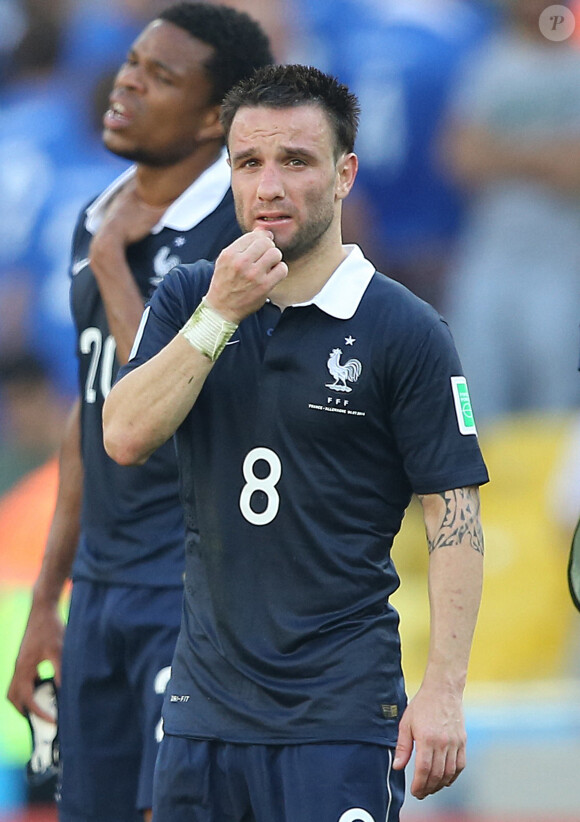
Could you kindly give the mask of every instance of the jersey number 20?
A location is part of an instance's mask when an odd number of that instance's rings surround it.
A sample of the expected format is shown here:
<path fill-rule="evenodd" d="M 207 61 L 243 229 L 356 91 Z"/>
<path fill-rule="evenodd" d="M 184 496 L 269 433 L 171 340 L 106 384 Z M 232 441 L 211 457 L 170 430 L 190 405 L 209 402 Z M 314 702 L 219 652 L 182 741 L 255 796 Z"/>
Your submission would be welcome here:
<path fill-rule="evenodd" d="M 81 333 L 79 342 L 81 353 L 91 355 L 85 385 L 85 401 L 90 404 L 95 403 L 97 396 L 96 383 L 100 365 L 100 376 L 99 385 L 103 398 L 106 398 L 111 389 L 116 349 L 116 341 L 112 335 L 108 335 L 104 340 L 101 331 L 95 327 L 88 327 Z"/>

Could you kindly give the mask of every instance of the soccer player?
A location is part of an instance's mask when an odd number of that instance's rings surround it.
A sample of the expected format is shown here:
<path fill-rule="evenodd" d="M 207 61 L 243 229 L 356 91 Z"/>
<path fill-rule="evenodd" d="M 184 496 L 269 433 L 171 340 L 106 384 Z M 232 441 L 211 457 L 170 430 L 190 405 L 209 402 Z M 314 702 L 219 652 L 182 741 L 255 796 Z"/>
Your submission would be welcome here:
<path fill-rule="evenodd" d="M 106 455 L 102 441 L 101 408 L 120 364 L 126 361 L 147 298 L 171 268 L 182 261 L 213 258 L 240 234 L 234 211 L 219 105 L 229 87 L 273 59 L 263 28 L 247 15 L 223 6 L 185 2 L 165 9 L 136 39 L 115 80 L 104 122 L 103 140 L 109 150 L 135 163 L 81 214 L 73 239 L 71 300 L 78 338 L 81 397 L 70 419 L 62 449 L 60 491 L 27 626 L 8 695 L 17 709 L 44 715 L 32 698 L 38 663 L 50 659 L 60 682 L 63 629 L 58 610 L 59 597 L 71 569 L 74 584 L 62 655 L 62 684 L 59 696 L 59 732 L 62 769 L 60 811 L 61 822 L 136 822 L 151 809 L 153 770 L 160 735 L 160 710 L 180 620 L 184 563 L 184 521 L 178 494 L 177 467 L 173 445 L 168 443 L 142 468 L 121 468 Z"/>
<path fill-rule="evenodd" d="M 395 822 L 404 796 L 404 769 L 415 746 L 416 766 L 411 791 L 420 799 L 453 782 L 466 763 L 462 693 L 481 589 L 483 548 L 478 486 L 487 481 L 461 365 L 446 324 L 432 308 L 374 268 L 358 247 L 341 244 L 341 205 L 354 183 L 358 161 L 353 151 L 359 103 L 346 87 L 315 69 L 298 65 L 262 69 L 227 95 L 222 109 L 238 220 L 245 233 L 221 253 L 216 262 L 179 266 L 162 282 L 145 311 L 132 358 L 104 405 L 105 448 L 121 465 L 141 464 L 175 433 L 186 520 L 199 522 L 199 535 L 188 527 L 184 616 L 164 705 L 164 735 L 157 763 L 154 793 L 155 822 Z M 413 491 L 421 498 L 430 554 L 431 645 L 423 684 L 407 707 L 401 668 L 397 614 L 388 599 L 399 583 L 389 550 Z"/>

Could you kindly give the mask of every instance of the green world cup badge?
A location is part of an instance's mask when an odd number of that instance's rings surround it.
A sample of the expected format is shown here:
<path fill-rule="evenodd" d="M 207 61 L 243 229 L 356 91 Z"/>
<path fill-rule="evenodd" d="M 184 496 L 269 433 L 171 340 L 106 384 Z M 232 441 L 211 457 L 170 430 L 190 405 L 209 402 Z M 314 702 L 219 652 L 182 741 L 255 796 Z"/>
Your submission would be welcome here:
<path fill-rule="evenodd" d="M 451 379 L 452 390 L 459 429 L 460 433 L 464 435 L 477 434 L 473 412 L 466 379 L 462 376 L 453 376 Z"/>

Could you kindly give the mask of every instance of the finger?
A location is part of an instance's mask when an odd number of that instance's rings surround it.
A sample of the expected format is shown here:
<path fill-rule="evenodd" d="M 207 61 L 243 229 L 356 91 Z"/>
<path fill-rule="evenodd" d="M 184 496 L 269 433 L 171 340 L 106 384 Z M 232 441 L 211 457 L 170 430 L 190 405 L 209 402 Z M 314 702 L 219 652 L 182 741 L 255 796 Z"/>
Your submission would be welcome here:
<path fill-rule="evenodd" d="M 253 247 L 272 247 L 274 235 L 271 231 L 264 229 L 257 229 L 243 235 L 233 242 L 230 248 L 240 253 L 244 253 Z M 265 244 L 265 240 L 269 240 L 269 243 Z"/>
<path fill-rule="evenodd" d="M 268 274 L 270 281 L 272 287 L 285 278 L 288 274 L 288 268 L 285 262 L 280 262 L 270 270 Z"/>
<path fill-rule="evenodd" d="M 27 705 L 32 702 L 35 683 L 38 675 L 36 665 L 28 663 L 25 658 L 19 656 L 17 659 L 14 672 L 9 687 L 7 695 L 8 699 L 20 713 L 24 713 L 27 709 Z"/>
<path fill-rule="evenodd" d="M 431 792 L 429 789 L 432 773 L 433 763 L 433 751 L 429 748 L 422 749 L 418 746 L 416 750 L 415 765 L 415 769 L 413 779 L 411 786 L 411 793 L 418 799 L 423 799 Z"/>
<path fill-rule="evenodd" d="M 413 786 L 417 793 L 412 790 L 415 796 L 420 799 L 437 792 L 443 788 L 452 784 L 459 775 L 463 768 L 458 761 L 458 749 L 454 746 L 442 749 L 438 751 L 434 749 L 428 773 L 419 766 L 418 770 L 421 774 L 422 779 Z"/>
<path fill-rule="evenodd" d="M 7 698 L 17 711 L 22 714 L 25 715 L 27 709 L 25 707 L 27 699 L 32 701 L 32 689 L 27 697 L 20 688 L 20 690 L 16 688 L 11 684 L 7 694 Z"/>
<path fill-rule="evenodd" d="M 261 267 L 267 272 L 269 272 L 282 262 L 282 253 L 276 246 L 272 246 L 265 249 L 256 262 Z"/>
<path fill-rule="evenodd" d="M 25 686 L 16 687 L 11 685 L 7 696 L 12 705 L 24 716 L 30 713 L 36 714 L 41 718 L 49 722 L 54 723 L 54 717 L 37 704 L 34 698 L 34 689 L 32 685 L 28 684 Z"/>
<path fill-rule="evenodd" d="M 433 794 L 447 786 L 453 781 L 456 770 L 456 748 L 452 747 L 448 749 L 445 748 L 440 751 L 436 751 L 434 755 L 430 774 L 425 787 L 426 795 Z"/>
<path fill-rule="evenodd" d="M 403 719 L 399 726 L 398 738 L 395 752 L 395 756 L 393 764 L 393 768 L 397 770 L 401 770 L 406 767 L 411 757 L 413 746 L 413 739 L 408 725 Z"/>
<path fill-rule="evenodd" d="M 245 252 L 239 254 L 234 262 L 234 270 L 251 283 L 270 282 L 271 278 L 272 270 L 282 262 L 282 253 L 272 242 L 268 237 L 265 242 L 255 242 L 245 250 Z"/>
<path fill-rule="evenodd" d="M 32 713 L 49 722 L 55 725 L 55 717 L 44 710 L 36 703 L 33 699 L 26 707 L 28 712 Z"/>
<path fill-rule="evenodd" d="M 446 765 L 445 784 L 447 786 L 451 785 L 458 777 L 464 769 L 466 763 L 465 750 L 465 746 L 461 746 L 457 751 L 455 751 L 453 756 L 448 756 L 448 760 Z"/>

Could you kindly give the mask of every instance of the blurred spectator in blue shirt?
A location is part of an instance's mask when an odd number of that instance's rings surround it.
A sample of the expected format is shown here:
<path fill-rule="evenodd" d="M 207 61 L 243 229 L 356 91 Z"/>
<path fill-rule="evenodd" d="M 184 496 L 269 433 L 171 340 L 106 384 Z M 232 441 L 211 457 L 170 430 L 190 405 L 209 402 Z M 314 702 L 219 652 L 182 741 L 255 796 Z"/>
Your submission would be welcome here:
<path fill-rule="evenodd" d="M 441 300 L 441 276 L 447 267 L 449 247 L 457 232 L 462 208 L 458 193 L 438 164 L 436 145 L 442 113 L 456 72 L 467 52 L 487 34 L 493 16 L 485 5 L 464 0 L 316 0 L 297 0 L 304 22 L 302 53 L 296 56 L 338 76 L 358 95 L 363 109 L 356 149 L 361 161 L 358 177 L 344 214 L 345 240 L 358 239 L 375 265 L 439 307 Z"/>
<path fill-rule="evenodd" d="M 76 14 L 83 8 L 87 46 L 84 57 L 75 66 L 75 38 L 82 39 L 81 29 L 68 16 L 69 5 L 62 0 L 27 0 L 21 6 L 25 26 L 11 53 L 10 68 L 0 89 L 0 317 L 0 353 L 31 349 L 43 360 L 62 394 L 75 394 L 76 370 L 73 335 L 68 305 L 67 259 L 76 216 L 81 207 L 126 167 L 126 163 L 107 152 L 100 142 L 101 120 L 112 75 L 108 61 L 116 68 L 131 42 L 135 30 L 123 17 L 123 26 L 118 25 L 119 12 L 111 17 L 108 28 L 104 16 L 99 42 L 107 40 L 106 31 L 118 33 L 97 58 L 90 58 L 92 38 L 96 37 L 87 3 L 72 7 Z"/>
<path fill-rule="evenodd" d="M 552 41 L 540 30 L 539 19 L 546 6 L 545 0 L 506 0 L 506 24 L 469 64 L 454 98 L 445 149 L 449 168 L 470 197 L 469 217 L 450 277 L 446 315 L 457 342 L 480 421 L 519 411 L 560 411 L 580 406 L 580 386 L 576 371 L 578 321 L 580 297 L 580 50 L 569 41 Z"/>

